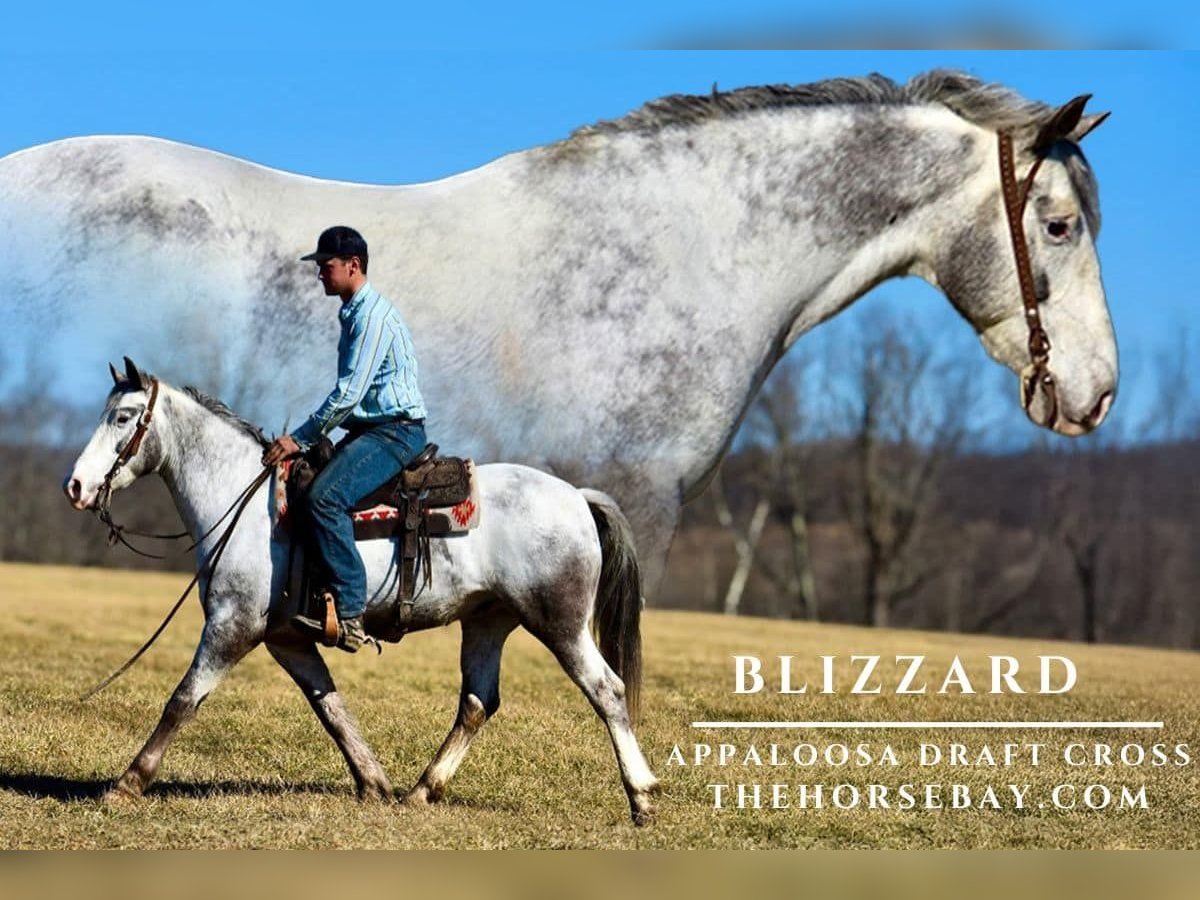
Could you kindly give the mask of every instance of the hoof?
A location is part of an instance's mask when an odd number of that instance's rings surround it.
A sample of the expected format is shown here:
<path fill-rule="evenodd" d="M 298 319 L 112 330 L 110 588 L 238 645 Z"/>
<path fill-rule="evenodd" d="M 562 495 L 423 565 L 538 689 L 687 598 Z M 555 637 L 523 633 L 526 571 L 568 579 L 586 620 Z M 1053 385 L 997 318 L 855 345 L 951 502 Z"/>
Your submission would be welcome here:
<path fill-rule="evenodd" d="M 652 824 L 656 816 L 654 808 L 649 804 L 645 804 L 642 808 L 631 810 L 631 820 L 636 827 L 644 827 Z"/>
<path fill-rule="evenodd" d="M 128 785 L 123 778 L 101 796 L 101 802 L 105 805 L 115 805 L 136 802 L 142 799 L 142 792 L 134 787 Z"/>
<path fill-rule="evenodd" d="M 385 783 L 374 783 L 359 785 L 357 789 L 357 797 L 360 802 L 382 802 L 386 803 L 394 801 L 394 795 L 390 784 Z"/>
<path fill-rule="evenodd" d="M 402 802 L 404 806 L 414 808 L 428 807 L 435 798 L 431 797 L 430 793 L 428 788 L 422 784 L 419 784 L 405 794 Z"/>
<path fill-rule="evenodd" d="M 634 825 L 638 827 L 643 827 L 653 823 L 656 814 L 654 806 L 650 798 L 650 793 L 657 793 L 657 784 L 651 789 L 640 793 L 630 798 L 631 812 L 631 818 Z"/>

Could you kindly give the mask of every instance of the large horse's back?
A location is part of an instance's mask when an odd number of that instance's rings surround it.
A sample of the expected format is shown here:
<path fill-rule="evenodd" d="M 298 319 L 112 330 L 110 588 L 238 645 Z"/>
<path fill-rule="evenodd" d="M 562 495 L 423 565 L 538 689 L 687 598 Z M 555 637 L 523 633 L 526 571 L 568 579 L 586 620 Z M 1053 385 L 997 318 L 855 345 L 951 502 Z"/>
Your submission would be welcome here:
<path fill-rule="evenodd" d="M 87 259 L 104 242 L 152 242 L 152 249 L 163 250 L 163 242 L 206 242 L 237 237 L 233 215 L 245 220 L 245 203 L 269 197 L 290 180 L 305 180 L 206 149 L 161 139 L 139 136 L 92 136 L 66 139 L 21 150 L 0 159 L 0 227 L 8 228 L 15 224 L 60 232 L 60 242 L 41 250 L 57 250 L 73 264 Z M 235 196 L 227 188 L 235 182 L 241 190 Z M 273 202 L 287 202 L 280 195 Z"/>
<path fill-rule="evenodd" d="M 10 311 L 24 326 L 0 334 L 0 353 L 16 373 L 36 350 L 42 373 L 68 369 L 103 372 L 110 357 L 133 351 L 158 373 L 181 382 L 196 379 L 256 420 L 272 423 L 303 418 L 328 390 L 335 372 L 336 305 L 324 298 L 311 266 L 299 261 L 329 224 L 350 223 L 367 236 L 372 248 L 371 277 L 403 313 L 417 341 L 422 365 L 422 386 L 442 432 L 461 446 L 473 439 L 503 441 L 508 433 L 488 419 L 499 405 L 491 401 L 503 381 L 492 362 L 493 339 L 474 334 L 485 312 L 503 304 L 500 271 L 511 262 L 490 228 L 505 218 L 504 194 L 493 189 L 498 163 L 430 184 L 384 186 L 325 180 L 286 172 L 199 147 L 145 136 L 95 136 L 64 139 L 0 157 L 0 240 L 4 245 Z"/>
<path fill-rule="evenodd" d="M 25 326 L 0 335 L 0 352 L 18 361 L 37 346 L 43 367 L 103 371 L 106 359 L 126 348 L 149 360 L 158 373 L 183 379 L 201 374 L 210 390 L 233 383 L 222 391 L 232 403 L 282 392 L 287 405 L 312 401 L 325 377 L 322 367 L 288 365 L 287 360 L 310 357 L 324 341 L 334 310 L 307 298 L 316 293 L 309 271 L 296 259 L 315 239 L 331 210 L 312 200 L 318 182 L 196 147 L 148 137 L 114 136 L 68 139 L 23 150 L 0 159 L 0 238 L 6 250 L 6 273 Z"/>
<path fill-rule="evenodd" d="M 0 235 L 8 249 L 36 264 L 51 263 L 51 270 L 84 286 L 104 284 L 98 277 L 119 278 L 123 296 L 142 287 L 156 288 L 152 296 L 172 289 L 158 278 L 229 290 L 243 277 L 261 289 L 284 260 L 297 270 L 295 250 L 306 249 L 333 210 L 311 208 L 325 183 L 194 146 L 144 136 L 93 136 L 67 139 L 22 150 L 0 159 Z"/>

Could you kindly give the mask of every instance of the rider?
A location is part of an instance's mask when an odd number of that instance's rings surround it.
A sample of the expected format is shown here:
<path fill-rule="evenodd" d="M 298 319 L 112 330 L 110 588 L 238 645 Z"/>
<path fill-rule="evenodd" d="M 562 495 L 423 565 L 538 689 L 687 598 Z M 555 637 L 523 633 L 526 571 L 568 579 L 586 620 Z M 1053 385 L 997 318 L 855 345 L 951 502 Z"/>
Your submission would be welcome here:
<path fill-rule="evenodd" d="M 318 264 L 318 275 L 327 296 L 338 296 L 341 301 L 337 384 L 321 405 L 297 430 L 274 441 L 264 454 L 263 463 L 269 465 L 307 449 L 340 424 L 350 433 L 314 481 L 307 501 L 317 546 L 329 571 L 338 616 L 338 648 L 354 653 L 365 640 L 362 618 L 366 603 L 366 572 L 355 545 L 350 511 L 357 501 L 400 472 L 425 448 L 425 407 L 417 384 L 418 369 L 410 332 L 394 307 L 367 280 L 368 254 L 366 241 L 352 227 L 334 226 L 320 234 L 316 251 L 301 258 Z M 291 624 L 315 638 L 324 634 L 324 623 L 306 616 L 294 616 Z"/>

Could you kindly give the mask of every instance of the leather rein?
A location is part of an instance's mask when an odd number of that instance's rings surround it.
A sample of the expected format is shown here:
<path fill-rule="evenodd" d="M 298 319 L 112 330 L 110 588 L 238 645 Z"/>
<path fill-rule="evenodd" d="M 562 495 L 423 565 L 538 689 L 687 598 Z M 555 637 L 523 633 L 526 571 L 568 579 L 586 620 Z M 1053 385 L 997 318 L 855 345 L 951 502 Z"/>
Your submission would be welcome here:
<path fill-rule="evenodd" d="M 273 467 L 266 466 L 238 496 L 217 522 L 182 552 L 190 552 L 212 535 L 232 512 L 233 517 L 226 529 L 215 542 L 207 563 L 198 567 L 196 573 L 159 626 L 139 650 L 118 669 L 101 682 L 81 696 L 79 700 L 87 700 L 104 689 L 135 664 L 160 635 L 181 607 L 186 598 L 205 574 L 211 580 L 223 553 L 243 512 L 261 485 L 270 477 Z M 114 463 L 105 477 L 98 496 L 96 516 L 110 528 L 110 545 L 118 541 L 141 555 L 156 558 L 165 558 L 138 550 L 126 541 L 122 532 L 166 540 L 189 536 L 186 531 L 175 535 L 161 535 L 129 530 L 112 522 L 110 507 L 113 480 L 121 470 L 138 452 L 151 423 L 159 389 L 158 380 L 151 377 L 148 402 L 130 439 L 118 454 Z"/>
<path fill-rule="evenodd" d="M 1049 406 L 1045 427 L 1053 427 L 1058 417 L 1058 404 L 1056 384 L 1049 368 L 1051 343 L 1041 321 L 1028 246 L 1023 223 L 1023 217 L 1035 176 L 1046 156 L 1039 152 L 1023 182 L 1018 183 L 1015 172 L 1015 156 L 1011 134 L 1001 130 L 998 134 L 1000 175 L 1003 196 L 1027 328 L 1029 333 L 1028 344 L 1031 366 L 1022 376 L 1022 397 L 1025 410 L 1029 409 L 1040 385 Z"/>

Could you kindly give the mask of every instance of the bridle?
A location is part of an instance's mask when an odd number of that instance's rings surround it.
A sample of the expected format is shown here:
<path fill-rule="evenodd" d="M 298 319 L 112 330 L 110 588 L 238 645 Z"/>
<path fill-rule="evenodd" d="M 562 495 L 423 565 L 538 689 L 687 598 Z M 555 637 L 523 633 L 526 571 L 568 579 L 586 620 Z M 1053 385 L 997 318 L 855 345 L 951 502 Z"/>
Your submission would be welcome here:
<path fill-rule="evenodd" d="M 190 536 L 188 531 L 171 534 L 162 534 L 139 531 L 114 523 L 111 514 L 112 482 L 120 472 L 138 453 L 152 421 L 159 391 L 159 380 L 151 376 L 145 376 L 149 379 L 148 402 L 140 417 L 133 434 L 120 451 L 102 482 L 93 511 L 97 517 L 109 530 L 109 545 L 120 542 L 134 552 L 150 558 L 162 559 L 167 557 L 143 551 L 129 543 L 123 535 L 129 534 L 162 540 L 177 540 Z M 249 486 L 241 492 L 233 503 L 214 525 L 181 552 L 187 553 L 192 551 L 211 535 L 233 511 L 237 509 L 232 528 L 249 498 L 270 473 L 271 467 L 265 467 Z M 227 540 L 227 535 L 222 535 L 222 541 Z"/>
<path fill-rule="evenodd" d="M 188 536 L 187 532 L 168 535 L 140 532 L 115 524 L 111 515 L 112 482 L 126 465 L 136 456 L 150 427 L 159 391 L 159 381 L 150 376 L 149 395 L 147 404 L 140 417 L 133 434 L 118 453 L 112 465 L 102 481 L 94 510 L 96 516 L 109 530 L 109 544 L 114 544 L 119 541 L 139 555 L 155 558 L 163 557 L 145 552 L 130 544 L 124 537 L 124 532 L 164 540 L 175 540 Z"/>
<path fill-rule="evenodd" d="M 1028 246 L 1023 225 L 1023 217 L 1035 175 L 1045 158 L 1045 152 L 1037 152 L 1035 161 L 1023 182 L 1017 184 L 1012 137 L 1008 131 L 1000 131 L 998 135 L 1000 176 L 1003 196 L 1028 333 L 1028 349 L 1032 364 L 1022 375 L 1023 406 L 1028 410 L 1040 385 L 1049 406 L 1045 427 L 1053 427 L 1058 417 L 1058 404 L 1056 384 L 1049 368 L 1050 341 L 1041 321 Z"/>
<path fill-rule="evenodd" d="M 134 433 L 118 453 L 113 464 L 104 478 L 101 486 L 97 504 L 107 511 L 112 493 L 112 481 L 124 467 L 138 452 L 151 423 L 159 389 L 159 381 L 151 376 L 148 402 L 140 417 Z"/>

